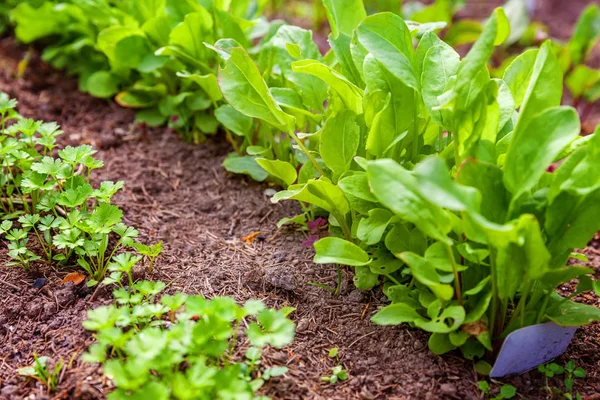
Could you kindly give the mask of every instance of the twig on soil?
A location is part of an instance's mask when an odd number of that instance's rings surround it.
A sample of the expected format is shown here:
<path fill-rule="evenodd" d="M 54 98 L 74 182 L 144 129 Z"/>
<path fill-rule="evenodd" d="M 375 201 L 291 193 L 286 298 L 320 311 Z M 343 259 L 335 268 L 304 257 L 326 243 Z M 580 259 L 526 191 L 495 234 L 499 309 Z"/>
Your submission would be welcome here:
<path fill-rule="evenodd" d="M 361 315 L 361 320 L 364 319 L 364 318 L 366 314 L 368 309 L 369 309 L 370 303 L 367 303 L 367 304 L 364 309 Z"/>
<path fill-rule="evenodd" d="M 235 216 L 233 216 L 231 220 L 231 224 L 230 227 L 228 231 L 228 235 L 231 236 L 233 235 L 233 232 L 239 222 L 239 218 Z"/>
<path fill-rule="evenodd" d="M 278 228 L 274 235 L 273 235 L 266 241 L 269 243 L 273 242 L 274 240 L 278 238 L 281 232 L 281 227 L 279 230 Z"/>
<path fill-rule="evenodd" d="M 262 224 L 273 212 L 273 210 L 269 210 L 269 212 L 259 220 L 259 224 Z"/>
<path fill-rule="evenodd" d="M 100 289 L 101 285 L 97 285 L 97 288 L 96 289 L 88 301 L 88 303 L 89 303 L 93 302 L 96 296 Z"/>
<path fill-rule="evenodd" d="M 220 183 L 221 181 L 219 177 L 218 173 L 214 167 L 212 167 L 211 170 L 216 180 L 216 181 Z"/>
<path fill-rule="evenodd" d="M 22 204 L 23 202 L 24 201 L 20 199 L 4 198 L 0 198 L 0 201 L 3 203 L 7 204 L 11 202 L 17 204 Z M 30 204 L 32 203 L 32 200 L 30 199 L 25 199 L 26 202 Z"/>
<path fill-rule="evenodd" d="M 12 284 L 1 279 L 0 278 L 0 283 L 1 283 L 15 290 L 20 291 L 20 288 L 15 285 Z"/>
<path fill-rule="evenodd" d="M 347 348 L 347 350 L 349 349 L 355 344 L 364 338 L 365 338 L 374 334 L 378 332 L 378 330 L 375 330 L 371 332 L 364 335 L 360 337 L 350 344 Z"/>
<path fill-rule="evenodd" d="M 144 194 L 146 198 L 150 203 L 154 203 L 154 201 L 153 199 L 148 193 L 143 182 L 142 182 L 140 186 L 141 189 L 143 194 Z"/>

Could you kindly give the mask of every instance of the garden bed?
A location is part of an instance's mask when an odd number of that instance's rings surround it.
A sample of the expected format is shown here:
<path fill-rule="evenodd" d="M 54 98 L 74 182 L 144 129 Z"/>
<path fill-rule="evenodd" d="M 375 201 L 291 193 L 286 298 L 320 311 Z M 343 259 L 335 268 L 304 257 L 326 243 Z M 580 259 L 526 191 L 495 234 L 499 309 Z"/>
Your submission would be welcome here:
<path fill-rule="evenodd" d="M 165 249 L 157 261 L 153 278 L 170 284 L 168 290 L 208 296 L 227 295 L 242 301 L 251 298 L 263 299 L 269 306 L 291 306 L 297 309 L 290 317 L 297 323 L 297 338 L 289 348 L 265 352 L 264 364 L 287 365 L 291 370 L 284 377 L 272 379 L 264 391 L 273 398 L 290 399 L 410 398 L 435 399 L 443 398 L 472 399 L 481 398 L 473 363 L 453 354 L 439 358 L 427 350 L 427 333 L 406 327 L 376 327 L 368 320 L 386 300 L 381 292 L 363 292 L 355 289 L 350 272 L 344 271 L 340 295 L 336 297 L 307 283 L 314 282 L 335 286 L 337 274 L 333 266 L 316 265 L 312 262 L 313 250 L 303 246 L 304 234 L 287 227 L 277 229 L 275 222 L 298 212 L 291 203 L 271 204 L 265 191 L 268 187 L 225 172 L 220 165 L 230 149 L 221 137 L 198 146 L 181 142 L 175 134 L 161 129 L 143 132 L 133 123 L 134 117 L 130 111 L 77 92 L 77 83 L 43 64 L 34 51 L 23 79 L 15 79 L 15 72 L 27 49 L 16 45 L 12 39 L 3 39 L 0 45 L 0 90 L 19 100 L 18 111 L 27 117 L 59 122 L 66 134 L 61 137 L 61 145 L 93 144 L 106 166 L 96 176 L 97 180 L 125 180 L 125 190 L 116 195 L 116 203 L 124 210 L 124 221 L 139 229 L 142 240 L 147 242 L 164 241 Z M 103 398 L 111 388 L 96 366 L 83 363 L 78 357 L 91 342 L 91 335 L 80 326 L 87 310 L 112 301 L 108 292 L 60 282 L 68 272 L 40 264 L 29 274 L 18 268 L 4 266 L 8 259 L 4 245 L 0 255 L 0 398 L 46 398 L 45 389 L 17 375 L 16 369 L 30 363 L 33 353 L 73 362 L 65 371 L 55 398 Z M 588 378 L 577 381 L 576 388 L 584 398 L 593 399 L 600 391 L 600 325 L 595 324 L 579 329 L 566 354 L 557 361 L 560 365 L 571 359 L 587 371 Z M 521 396 L 530 399 L 549 397 L 541 388 L 546 384 L 541 374 L 535 371 L 502 381 L 514 385 Z M 349 381 L 333 386 L 320 381 L 336 363 L 327 356 L 330 348 L 338 347 L 341 362 L 350 375 Z M 590 259 L 586 264 L 600 273 L 600 243 L 594 240 L 584 252 Z M 587 295 L 581 301 L 600 306 L 598 298 Z M 261 233 L 248 244 L 241 239 L 255 232 Z M 46 282 L 40 290 L 33 287 L 41 278 Z M 574 284 L 560 288 L 567 294 L 574 289 Z M 550 385 L 561 386 L 558 377 Z"/>

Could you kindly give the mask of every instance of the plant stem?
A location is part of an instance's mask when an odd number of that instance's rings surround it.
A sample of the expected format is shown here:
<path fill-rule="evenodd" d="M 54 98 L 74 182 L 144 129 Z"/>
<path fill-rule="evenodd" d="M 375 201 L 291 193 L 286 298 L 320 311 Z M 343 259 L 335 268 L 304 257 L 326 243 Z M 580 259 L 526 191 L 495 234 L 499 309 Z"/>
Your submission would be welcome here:
<path fill-rule="evenodd" d="M 231 357 L 233 356 L 233 352 L 237 343 L 238 333 L 240 325 L 241 320 L 237 318 L 233 334 L 233 336 L 230 343 L 229 350 L 227 358 L 228 365 L 231 361 Z"/>
<path fill-rule="evenodd" d="M 325 176 L 325 174 L 319 165 L 316 160 L 310 152 L 305 146 L 302 142 L 292 130 L 291 129 L 288 133 L 293 140 L 297 143 L 300 148 L 305 154 L 313 164 L 319 173 L 323 176 Z"/>
<path fill-rule="evenodd" d="M 460 277 L 457 268 L 452 248 L 449 244 L 445 244 L 446 251 L 451 263 L 452 268 L 454 277 L 454 283 L 455 293 L 458 300 L 459 305 L 463 306 L 462 295 L 460 281 Z"/>
<path fill-rule="evenodd" d="M 497 277 L 495 253 L 494 249 L 490 245 L 489 249 L 490 253 L 490 264 L 492 287 L 492 303 L 490 312 L 489 325 L 490 323 L 489 330 L 492 340 L 494 339 L 495 323 L 497 313 L 498 303 L 498 298 Z"/>
<path fill-rule="evenodd" d="M 417 90 L 414 93 L 414 112 L 413 116 L 414 120 L 413 123 L 414 129 L 413 140 L 412 155 L 412 159 L 416 164 L 419 150 L 419 146 L 418 113 L 418 105 L 419 103 Z"/>
<path fill-rule="evenodd" d="M 333 292 L 334 296 L 338 296 L 340 292 L 342 280 L 342 275 L 341 266 L 338 264 L 336 264 L 337 272 L 337 286 L 334 293 Z"/>
<path fill-rule="evenodd" d="M 242 153 L 234 138 L 231 134 L 231 132 L 227 129 L 225 129 L 226 136 L 226 140 L 231 144 L 234 149 L 234 150 L 238 155 L 242 155 Z"/>
<path fill-rule="evenodd" d="M 388 274 L 384 276 L 387 278 L 395 284 L 398 285 L 400 285 L 400 282 L 390 275 Z"/>
<path fill-rule="evenodd" d="M 524 284 L 523 292 L 513 316 L 511 319 L 511 321 L 518 317 L 520 318 L 520 325 L 521 329 L 524 325 L 525 308 L 528 296 L 531 289 L 531 280 L 527 279 Z"/>
<path fill-rule="evenodd" d="M 350 229 L 343 215 L 338 214 L 340 213 L 334 212 L 336 213 L 332 213 L 340 225 L 341 228 L 344 234 L 344 235 L 348 241 L 353 242 L 352 238 L 352 234 Z"/>
<path fill-rule="evenodd" d="M 544 297 L 544 299 L 542 305 L 539 310 L 536 319 L 536 324 L 542 323 L 541 322 L 542 319 L 548 304 L 549 300 L 551 296 L 551 293 L 547 293 Z"/>
<path fill-rule="evenodd" d="M 33 229 L 37 237 L 41 247 L 42 247 L 42 249 L 46 255 L 48 259 L 48 261 L 51 261 L 51 246 L 49 246 L 50 248 L 48 252 L 46 248 L 46 247 L 37 229 L 33 225 Z"/>

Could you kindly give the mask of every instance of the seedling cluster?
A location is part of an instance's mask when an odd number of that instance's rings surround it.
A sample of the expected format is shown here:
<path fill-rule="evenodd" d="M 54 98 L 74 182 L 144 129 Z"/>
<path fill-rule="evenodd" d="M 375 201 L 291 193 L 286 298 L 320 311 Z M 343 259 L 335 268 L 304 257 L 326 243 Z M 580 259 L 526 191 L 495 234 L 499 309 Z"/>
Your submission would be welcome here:
<path fill-rule="evenodd" d="M 122 211 L 116 206 L 111 204 L 111 199 L 123 186 L 123 182 L 103 181 L 96 189 L 91 185 L 92 171 L 103 166 L 103 162 L 94 158 L 95 151 L 88 145 L 58 149 L 55 139 L 63 133 L 57 123 L 46 123 L 21 117 L 15 110 L 17 102 L 0 92 L 0 161 L 2 165 L 1 187 L 3 219 L 0 232 L 8 240 L 9 255 L 14 261 L 10 264 L 19 265 L 28 270 L 34 262 L 55 262 L 66 268 L 78 266 L 84 269 L 90 277 L 88 284 L 93 286 L 103 279 L 112 262 L 120 259 L 114 255 L 126 247 L 134 248 L 149 259 L 149 269 L 162 248 L 160 243 L 150 246 L 135 242 L 139 231 L 122 223 Z M 30 240 L 36 241 L 42 251 L 38 254 L 32 250 Z M 108 240 L 112 237 L 116 239 L 112 246 Z"/>
<path fill-rule="evenodd" d="M 90 310 L 83 327 L 94 332 L 96 341 L 83 356 L 83 361 L 102 364 L 104 373 L 114 382 L 117 389 L 108 395 L 109 400 L 133 397 L 160 399 L 204 399 L 229 398 L 252 399 L 256 391 L 270 378 L 282 375 L 288 370 L 284 367 L 261 368 L 261 350 L 267 346 L 281 348 L 289 344 L 294 338 L 295 326 L 282 311 L 269 309 L 260 301 L 250 300 L 241 308 L 232 298 L 218 297 L 209 300 L 199 296 L 187 296 L 179 292 L 157 298 L 166 285 L 161 282 L 139 281 L 131 286 L 118 288 L 114 293 L 115 304 Z M 245 353 L 245 361 L 235 361 L 242 346 L 249 347 Z M 242 343 L 241 337 L 247 338 Z"/>

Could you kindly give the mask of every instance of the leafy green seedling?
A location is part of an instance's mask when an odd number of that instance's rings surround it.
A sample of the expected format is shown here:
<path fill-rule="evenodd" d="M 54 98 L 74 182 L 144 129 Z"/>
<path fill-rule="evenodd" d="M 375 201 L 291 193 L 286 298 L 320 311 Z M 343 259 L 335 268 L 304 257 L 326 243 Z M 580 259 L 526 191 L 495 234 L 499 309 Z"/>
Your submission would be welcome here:
<path fill-rule="evenodd" d="M 32 378 L 40 382 L 45 386 L 46 386 L 49 393 L 54 392 L 59 383 L 60 377 L 64 366 L 62 358 L 51 370 L 48 364 L 49 358 L 45 356 L 39 357 L 34 354 L 34 361 L 32 365 L 18 369 L 19 375 Z"/>
<path fill-rule="evenodd" d="M 348 375 L 346 371 L 344 370 L 342 365 L 339 365 L 332 368 L 332 374 L 329 376 L 325 376 L 320 379 L 324 382 L 326 382 L 331 384 L 335 384 L 341 381 L 345 381 L 348 379 Z"/>
<path fill-rule="evenodd" d="M 544 389 L 551 395 L 555 394 L 571 400 L 575 398 L 579 400 L 582 396 L 578 392 L 573 395 L 573 390 L 575 379 L 587 377 L 584 369 L 576 366 L 575 361 L 569 360 L 564 367 L 558 364 L 554 363 L 545 364 L 538 367 L 538 371 L 544 375 L 545 381 Z M 563 383 L 566 390 L 564 392 L 562 389 L 555 386 L 550 387 L 549 379 L 559 375 L 564 375 Z"/>
<path fill-rule="evenodd" d="M 515 387 L 511 385 L 506 384 L 501 386 L 498 395 L 493 396 L 491 387 L 488 382 L 484 380 L 485 381 L 479 381 L 478 384 L 479 389 L 485 394 L 485 396 L 491 400 L 497 400 L 510 399 L 516 397 L 517 391 Z"/>
<path fill-rule="evenodd" d="M 103 166 L 103 162 L 94 158 L 95 151 L 90 145 L 68 146 L 56 151 L 56 139 L 62 132 L 56 123 L 46 123 L 23 118 L 15 111 L 16 101 L 10 100 L 6 94 L 0 92 L 0 115 L 1 119 L 0 144 L 0 163 L 2 170 L 0 177 L 0 205 L 4 220 L 0 228 L 0 235 L 4 235 L 9 242 L 9 256 L 14 260 L 10 264 L 29 269 L 32 263 L 42 258 L 32 250 L 31 238 L 35 238 L 48 263 L 55 262 L 67 266 L 79 265 L 91 276 L 88 285 L 94 285 L 103 280 L 110 264 L 113 272 L 126 273 L 124 265 L 114 266 L 124 259 L 112 259 L 124 247 L 132 247 L 138 234 L 137 230 L 122 223 L 122 212 L 117 206 L 110 204 L 112 198 L 123 186 L 123 182 L 102 181 L 97 189 L 91 185 L 92 171 Z M 150 271 L 156 258 L 162 249 L 162 242 L 152 245 L 138 245 L 139 253 L 148 258 Z M 115 281 L 119 274 L 114 274 L 111 279 Z M 19 225 L 13 228 L 14 221 Z"/>
<path fill-rule="evenodd" d="M 168 392 L 179 398 L 219 398 L 225 389 L 230 397 L 251 399 L 266 380 L 287 373 L 287 368 L 282 367 L 260 368 L 262 349 L 268 346 L 280 348 L 289 344 L 293 340 L 295 325 L 279 311 L 267 309 L 261 301 L 248 301 L 243 308 L 230 298 L 218 297 L 210 300 L 199 296 L 190 296 L 180 293 L 165 295 L 156 303 L 155 298 L 166 286 L 163 282 L 140 281 L 130 286 L 129 291 L 122 287 L 114 291 L 115 305 L 105 306 L 89 311 L 83 327 L 94 332 L 95 342 L 82 357 L 87 362 L 102 363 L 104 373 L 113 380 L 116 390 L 109 396 L 137 396 L 141 398 L 168 398 Z M 236 362 L 230 354 L 239 352 L 238 330 L 243 330 L 245 320 L 249 320 L 246 334 L 251 346 L 246 352 L 244 362 Z M 115 258 L 113 272 L 129 271 L 134 255 L 120 255 Z"/>
<path fill-rule="evenodd" d="M 137 242 L 133 243 L 133 246 L 140 255 L 145 256 L 148 260 L 148 266 L 147 270 L 148 274 L 152 274 L 154 261 L 159 256 L 163 249 L 163 242 L 161 241 L 149 246 L 149 245 Z"/>
<path fill-rule="evenodd" d="M 336 348 L 331 348 L 328 354 L 329 357 L 332 358 L 338 358 L 339 350 L 336 346 Z"/>

